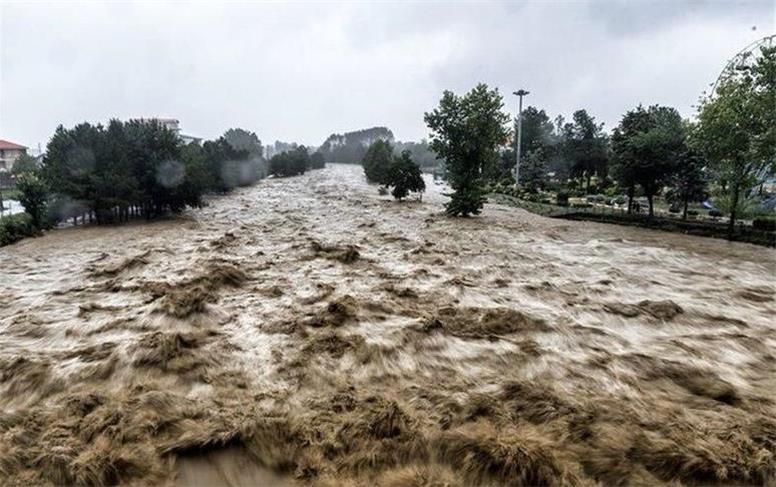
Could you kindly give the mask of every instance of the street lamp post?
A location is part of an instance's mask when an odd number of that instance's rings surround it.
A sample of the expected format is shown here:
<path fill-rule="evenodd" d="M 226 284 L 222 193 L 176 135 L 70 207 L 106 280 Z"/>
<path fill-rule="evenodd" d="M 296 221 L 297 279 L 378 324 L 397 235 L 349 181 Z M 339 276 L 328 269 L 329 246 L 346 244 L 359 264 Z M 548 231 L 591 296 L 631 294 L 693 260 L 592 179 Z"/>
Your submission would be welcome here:
<path fill-rule="evenodd" d="M 521 154 L 522 109 L 522 98 L 530 93 L 525 90 L 521 89 L 512 93 L 518 97 L 519 102 L 518 107 L 517 127 L 516 150 L 515 180 L 515 187 L 517 188 L 519 181 L 519 170 Z"/>

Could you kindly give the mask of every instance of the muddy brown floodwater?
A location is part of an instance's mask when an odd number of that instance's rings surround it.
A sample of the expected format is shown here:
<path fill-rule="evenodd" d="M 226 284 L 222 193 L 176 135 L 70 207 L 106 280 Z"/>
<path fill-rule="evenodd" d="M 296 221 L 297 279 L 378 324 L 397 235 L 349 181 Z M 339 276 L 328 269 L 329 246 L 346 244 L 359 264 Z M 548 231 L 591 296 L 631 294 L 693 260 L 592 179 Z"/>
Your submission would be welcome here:
<path fill-rule="evenodd" d="M 176 219 L 116 227 L 72 228 L 0 249 L 0 484 L 329 485 L 584 485 L 685 483 L 772 484 L 776 481 L 776 339 L 773 249 L 625 227 L 547 219 L 512 208 L 488 205 L 480 218 L 450 219 L 443 216 L 440 188 L 432 184 L 423 202 L 396 203 L 365 184 L 359 167 L 334 165 L 296 178 L 269 180 L 211 200 L 209 206 Z"/>

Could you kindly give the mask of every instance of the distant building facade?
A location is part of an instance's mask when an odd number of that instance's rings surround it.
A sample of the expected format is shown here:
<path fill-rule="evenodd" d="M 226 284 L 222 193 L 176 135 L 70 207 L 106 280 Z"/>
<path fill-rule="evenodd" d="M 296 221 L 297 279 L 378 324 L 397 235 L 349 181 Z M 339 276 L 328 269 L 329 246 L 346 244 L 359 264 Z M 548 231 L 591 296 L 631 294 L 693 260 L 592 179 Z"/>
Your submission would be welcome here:
<path fill-rule="evenodd" d="M 27 154 L 27 147 L 22 145 L 1 139 L 0 140 L 0 171 L 5 172 L 10 171 L 18 158 L 22 155 Z"/>
<path fill-rule="evenodd" d="M 175 133 L 181 141 L 185 144 L 193 143 L 200 144 L 202 140 L 202 138 L 197 137 L 181 133 L 180 126 L 180 122 L 178 119 L 170 118 L 162 118 L 154 117 L 152 118 L 141 118 L 140 121 L 156 122 L 167 129 Z"/>

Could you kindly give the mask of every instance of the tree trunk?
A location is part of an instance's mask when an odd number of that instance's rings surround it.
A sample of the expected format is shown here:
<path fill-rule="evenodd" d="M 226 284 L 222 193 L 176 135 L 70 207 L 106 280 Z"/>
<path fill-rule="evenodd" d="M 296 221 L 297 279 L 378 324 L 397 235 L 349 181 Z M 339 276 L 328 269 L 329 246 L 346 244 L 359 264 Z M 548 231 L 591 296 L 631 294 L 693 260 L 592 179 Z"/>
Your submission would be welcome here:
<path fill-rule="evenodd" d="M 685 196 L 684 200 L 683 215 L 682 219 L 685 220 L 687 220 L 688 205 L 689 198 Z"/>
<path fill-rule="evenodd" d="M 731 185 L 732 194 L 732 198 L 728 228 L 728 238 L 732 240 L 733 236 L 734 236 L 735 224 L 737 213 L 737 209 L 740 191 L 738 182 L 736 182 Z"/>
<path fill-rule="evenodd" d="M 651 194 L 649 194 L 645 196 L 647 196 L 649 208 L 649 215 L 648 215 L 651 219 L 654 215 L 653 202 L 653 195 Z"/>
<path fill-rule="evenodd" d="M 628 189 L 628 208 L 627 213 L 632 215 L 633 199 L 635 191 L 635 187 L 631 185 Z"/>

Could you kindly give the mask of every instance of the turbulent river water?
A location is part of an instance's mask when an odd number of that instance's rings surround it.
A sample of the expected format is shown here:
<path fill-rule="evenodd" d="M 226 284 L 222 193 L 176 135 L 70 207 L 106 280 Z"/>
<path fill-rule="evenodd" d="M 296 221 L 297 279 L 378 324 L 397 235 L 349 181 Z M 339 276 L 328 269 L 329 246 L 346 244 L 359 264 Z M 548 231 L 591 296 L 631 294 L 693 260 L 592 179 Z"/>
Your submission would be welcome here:
<path fill-rule="evenodd" d="M 320 485 L 561 485 L 696 483 L 768 484 L 776 481 L 776 334 L 774 290 L 775 253 L 772 249 L 628 227 L 547 219 L 513 208 L 488 205 L 478 218 L 445 218 L 441 188 L 429 180 L 424 201 L 395 202 L 365 184 L 360 166 L 331 165 L 300 177 L 267 180 L 210 201 L 208 206 L 174 219 L 114 227 L 69 228 L 0 249 L 0 484 Z"/>

